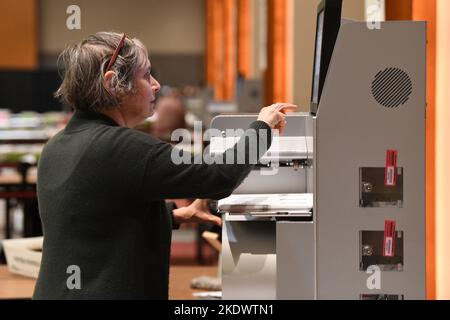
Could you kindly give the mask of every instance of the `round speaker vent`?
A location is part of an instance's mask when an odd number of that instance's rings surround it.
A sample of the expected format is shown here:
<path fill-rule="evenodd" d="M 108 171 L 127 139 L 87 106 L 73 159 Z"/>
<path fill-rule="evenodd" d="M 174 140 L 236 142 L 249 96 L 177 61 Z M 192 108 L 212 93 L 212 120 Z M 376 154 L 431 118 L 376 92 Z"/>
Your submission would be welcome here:
<path fill-rule="evenodd" d="M 412 91 L 412 81 L 408 74 L 404 71 L 398 68 L 391 67 L 377 73 L 372 83 L 372 94 L 375 100 L 381 105 L 388 108 L 396 108 L 406 103 L 410 98 Z"/>

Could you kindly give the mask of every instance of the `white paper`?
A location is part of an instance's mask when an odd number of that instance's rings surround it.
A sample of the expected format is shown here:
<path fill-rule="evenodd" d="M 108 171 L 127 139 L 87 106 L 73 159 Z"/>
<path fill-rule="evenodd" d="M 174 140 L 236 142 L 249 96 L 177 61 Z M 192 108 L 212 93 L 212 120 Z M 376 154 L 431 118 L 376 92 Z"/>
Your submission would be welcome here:
<path fill-rule="evenodd" d="M 218 207 L 220 211 L 227 212 L 266 211 L 293 211 L 305 209 L 311 209 L 313 206 L 313 193 L 293 193 L 291 194 L 237 194 L 218 201 Z"/>

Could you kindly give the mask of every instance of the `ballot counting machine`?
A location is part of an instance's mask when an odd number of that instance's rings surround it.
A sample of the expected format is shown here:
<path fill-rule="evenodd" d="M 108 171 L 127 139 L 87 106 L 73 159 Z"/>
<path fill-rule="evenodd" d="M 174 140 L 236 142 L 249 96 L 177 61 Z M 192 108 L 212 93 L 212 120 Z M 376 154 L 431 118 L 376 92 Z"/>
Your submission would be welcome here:
<path fill-rule="evenodd" d="M 365 22 L 348 22 L 341 25 L 316 113 L 295 113 L 288 115 L 286 131 L 282 136 L 276 137 L 270 149 L 250 174 L 231 196 L 218 202 L 219 209 L 223 214 L 221 268 L 223 299 L 424 299 L 426 294 L 425 277 L 425 124 L 426 24 L 422 22 L 382 22 L 379 29 L 371 30 Z M 222 115 L 213 119 L 211 125 L 219 134 L 211 137 L 211 152 L 225 150 L 237 138 L 237 134 L 227 135 L 227 129 L 246 129 L 257 115 Z M 277 153 L 279 159 L 270 158 Z"/>

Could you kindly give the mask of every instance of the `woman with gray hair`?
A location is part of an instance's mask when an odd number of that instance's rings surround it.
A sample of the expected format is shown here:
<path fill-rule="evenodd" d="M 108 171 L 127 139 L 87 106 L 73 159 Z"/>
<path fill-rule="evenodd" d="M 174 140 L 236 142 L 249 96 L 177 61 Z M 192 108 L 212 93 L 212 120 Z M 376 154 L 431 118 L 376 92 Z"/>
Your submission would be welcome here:
<path fill-rule="evenodd" d="M 152 114 L 160 84 L 153 78 L 146 48 L 140 41 L 113 32 L 103 32 L 90 36 L 80 43 L 68 46 L 60 56 L 65 69 L 63 82 L 56 94 L 75 111 L 67 127 L 49 141 L 42 152 L 38 168 L 38 200 L 44 235 L 42 263 L 34 295 L 34 299 L 168 299 L 168 294 L 171 229 L 182 222 L 203 221 L 221 223 L 220 218 L 210 214 L 204 200 L 197 200 L 188 207 L 166 206 L 164 199 L 184 198 L 219 199 L 230 195 L 249 173 L 254 164 L 176 164 L 171 161 L 172 146 L 132 128 Z M 262 109 L 259 116 L 236 145 L 221 155 L 222 159 L 231 159 L 238 155 L 238 150 L 245 150 L 245 156 L 249 156 L 251 147 L 246 144 L 247 140 L 257 141 L 257 155 L 263 155 L 271 143 L 271 129 L 285 123 L 284 110 L 295 107 L 288 104 L 278 104 Z"/>

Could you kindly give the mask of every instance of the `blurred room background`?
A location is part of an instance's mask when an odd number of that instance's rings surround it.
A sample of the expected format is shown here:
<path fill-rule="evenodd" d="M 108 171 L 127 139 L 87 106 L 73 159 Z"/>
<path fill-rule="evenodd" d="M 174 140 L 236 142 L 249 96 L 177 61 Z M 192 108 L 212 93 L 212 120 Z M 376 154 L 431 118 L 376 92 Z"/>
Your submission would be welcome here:
<path fill-rule="evenodd" d="M 53 94 L 61 82 L 57 64 L 58 56 L 68 42 L 78 42 L 87 36 L 99 31 L 117 31 L 141 39 L 148 48 L 154 75 L 162 85 L 155 115 L 136 128 L 170 142 L 173 130 L 181 128 L 193 131 L 195 121 L 202 121 L 202 128 L 206 130 L 213 115 L 236 112 L 255 113 L 262 107 L 278 101 L 287 101 L 297 104 L 301 111 L 309 111 L 316 14 L 318 0 L 128 0 L 0 0 L 0 132 L 0 238 L 41 236 L 36 197 L 36 167 L 42 147 L 49 138 L 64 127 L 71 115 L 71 111 L 54 98 Z M 450 2 L 446 0 L 344 0 L 343 17 L 356 20 L 428 20 L 428 84 L 427 135 L 427 257 L 428 298 L 450 298 L 450 277 L 446 273 L 450 265 L 450 234 L 446 230 L 450 223 L 448 216 L 450 206 L 446 201 L 446 182 L 450 177 L 450 146 L 448 142 L 450 123 L 448 84 L 450 80 Z M 186 225 L 173 233 L 172 262 L 179 265 L 217 264 L 218 252 L 201 237 L 203 231 L 212 229 L 210 225 Z M 79 6 L 80 29 L 69 29 L 67 23 L 73 12 L 67 11 L 70 5 Z M 186 148 L 200 154 L 203 148 L 193 148 L 190 144 Z M 193 199 L 179 199 L 178 205 L 188 204 Z"/>

